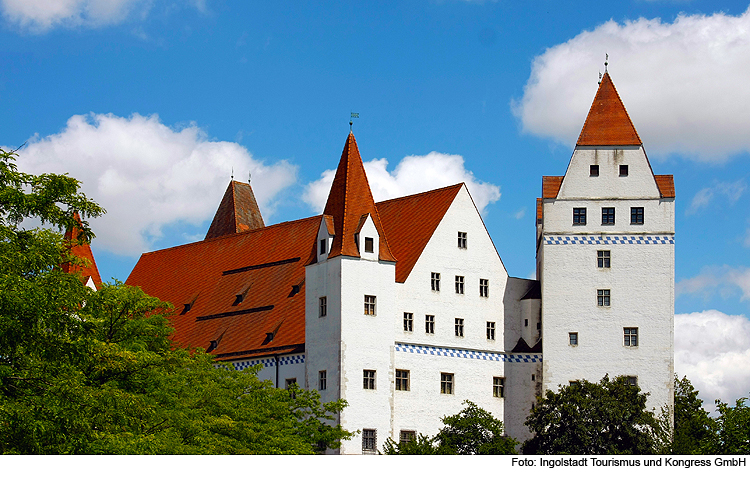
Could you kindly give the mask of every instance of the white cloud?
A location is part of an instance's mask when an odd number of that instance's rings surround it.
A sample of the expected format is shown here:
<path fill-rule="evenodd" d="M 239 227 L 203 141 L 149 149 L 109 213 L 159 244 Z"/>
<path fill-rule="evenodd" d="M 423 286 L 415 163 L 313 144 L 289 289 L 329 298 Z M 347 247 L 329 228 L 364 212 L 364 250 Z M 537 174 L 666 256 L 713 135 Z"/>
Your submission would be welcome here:
<path fill-rule="evenodd" d="M 649 151 L 663 153 L 681 153 L 703 161 L 720 162 L 732 153 L 750 152 L 750 140 L 743 126 L 750 125 L 750 38 L 750 9 L 737 17 L 720 12 L 712 15 L 680 15 L 671 23 L 655 19 L 640 19 L 620 24 L 611 20 L 590 31 L 585 31 L 566 42 L 552 47 L 534 59 L 531 74 L 521 99 L 512 101 L 513 112 L 521 121 L 523 131 L 570 145 L 575 143 L 597 88 L 597 74 L 602 69 L 605 52 L 609 54 L 609 71 L 643 141 Z"/>
<path fill-rule="evenodd" d="M 393 171 L 387 171 L 388 163 L 386 159 L 376 159 L 363 163 L 373 196 L 376 202 L 465 182 L 479 211 L 483 213 L 487 205 L 500 199 L 500 188 L 489 183 L 477 180 L 472 172 L 465 169 L 463 156 L 432 152 L 423 156 L 408 156 L 402 159 Z M 303 198 L 318 214 L 323 211 L 336 170 L 327 170 L 322 173 L 320 178 L 307 186 Z"/>
<path fill-rule="evenodd" d="M 62 132 L 43 138 L 33 137 L 19 153 L 18 166 L 23 171 L 37 173 L 47 172 L 68 173 L 82 182 L 82 190 L 106 209 L 108 214 L 90 222 L 97 236 L 96 246 L 114 253 L 134 256 L 149 249 L 163 234 L 165 225 L 181 221 L 196 225 L 211 219 L 228 184 L 232 168 L 238 180 L 244 180 L 247 173 L 252 172 L 253 188 L 265 220 L 273 214 L 276 197 L 283 189 L 295 183 L 297 167 L 283 161 L 270 165 L 257 160 L 241 145 L 230 142 L 209 141 L 205 132 L 194 124 L 178 129 L 165 126 L 155 114 L 147 117 L 135 114 L 128 118 L 107 114 L 73 115 Z"/>
<path fill-rule="evenodd" d="M 724 183 L 714 182 L 713 186 L 701 189 L 694 197 L 686 213 L 691 214 L 708 205 L 714 199 L 716 195 L 720 195 L 725 196 L 729 204 L 732 205 L 738 201 L 744 191 L 748 187 L 743 178 L 732 183 Z"/>
<path fill-rule="evenodd" d="M 148 11 L 153 0 L 0 0 L 4 16 L 13 23 L 17 24 L 34 32 L 42 32 L 57 26 L 73 27 L 82 26 L 93 27 L 119 23 L 126 19 L 131 11 L 138 8 Z"/>
<path fill-rule="evenodd" d="M 711 296 L 718 291 L 721 296 L 725 298 L 735 295 L 739 292 L 740 296 L 740 300 L 750 299 L 750 268 L 746 267 L 732 267 L 725 265 L 723 266 L 708 266 L 703 268 L 700 274 L 692 278 L 680 280 L 675 287 L 675 292 L 677 296 L 684 294 L 695 294 L 702 295 L 707 298 Z"/>
<path fill-rule="evenodd" d="M 522 208 L 514 214 L 515 219 L 521 219 L 525 216 L 526 208 L 524 208 L 526 207 Z"/>
<path fill-rule="evenodd" d="M 714 310 L 709 310 L 699 313 L 675 314 L 675 369 L 679 376 L 686 375 L 698 390 L 707 407 L 711 407 L 716 398 L 732 404 L 740 397 L 747 397 L 750 390 L 750 326 L 750 321 L 745 315 L 730 315 Z"/>

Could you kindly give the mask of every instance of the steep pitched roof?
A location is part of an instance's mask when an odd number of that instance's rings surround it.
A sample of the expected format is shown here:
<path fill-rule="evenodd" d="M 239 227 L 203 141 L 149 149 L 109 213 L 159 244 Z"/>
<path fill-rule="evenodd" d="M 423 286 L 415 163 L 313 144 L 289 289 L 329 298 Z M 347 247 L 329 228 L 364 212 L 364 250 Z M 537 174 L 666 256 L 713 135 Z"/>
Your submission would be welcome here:
<path fill-rule="evenodd" d="M 251 186 L 248 184 L 232 180 L 229 185 L 219 206 L 205 238 L 209 239 L 224 235 L 236 233 L 261 228 L 265 226 Z"/>
<path fill-rule="evenodd" d="M 353 133 L 349 132 L 323 214 L 332 216 L 334 224 L 335 235 L 329 254 L 329 258 L 341 255 L 359 257 L 359 253 L 354 236 L 359 226 L 363 214 L 370 214 L 380 237 L 379 252 L 379 260 L 396 261 L 390 249 L 385 231 L 383 230 L 379 214 L 374 202 L 359 151 Z"/>
<path fill-rule="evenodd" d="M 78 227 L 82 221 L 77 213 L 73 216 L 77 224 L 66 230 L 64 238 L 70 254 L 75 257 L 82 259 L 86 261 L 86 265 L 78 265 L 68 262 L 62 263 L 61 270 L 66 273 L 79 273 L 85 285 L 90 277 L 97 288 L 101 287 L 102 281 L 89 243 L 79 241 L 79 231 Z"/>
<path fill-rule="evenodd" d="M 577 142 L 577 145 L 588 146 L 627 145 L 641 145 L 642 143 L 608 73 L 605 73 L 603 77 Z"/>
<path fill-rule="evenodd" d="M 457 184 L 452 186 L 404 197 L 381 202 L 376 205 L 381 217 L 383 226 L 391 242 L 390 247 L 398 261 L 396 265 L 396 282 L 404 283 L 432 235 L 461 188 L 463 184 Z"/>
<path fill-rule="evenodd" d="M 675 189 L 673 175 L 654 175 L 656 182 L 662 198 L 675 198 Z"/>
<path fill-rule="evenodd" d="M 546 199 L 556 198 L 564 178 L 564 176 L 543 176 L 542 197 Z"/>

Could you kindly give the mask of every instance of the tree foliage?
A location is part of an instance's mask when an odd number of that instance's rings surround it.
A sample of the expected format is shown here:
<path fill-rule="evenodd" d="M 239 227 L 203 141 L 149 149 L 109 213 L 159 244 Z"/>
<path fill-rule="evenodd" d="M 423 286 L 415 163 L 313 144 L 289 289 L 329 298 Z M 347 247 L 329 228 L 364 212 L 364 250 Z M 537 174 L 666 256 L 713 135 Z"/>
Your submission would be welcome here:
<path fill-rule="evenodd" d="M 47 229 L 20 229 L 22 219 L 33 216 L 61 230 L 74 225 L 76 212 L 93 217 L 104 211 L 80 192 L 78 181 L 63 175 L 29 175 L 19 172 L 14 163 L 14 154 L 0 151 L 0 453 L 41 454 L 160 454 L 311 453 L 334 446 L 351 435 L 332 422 L 346 402 L 340 401 L 322 404 L 317 393 L 296 388 L 294 393 L 272 387 L 270 381 L 260 381 L 253 370 L 238 371 L 216 364 L 210 355 L 171 347 L 170 306 L 120 282 L 105 285 L 97 292 L 85 288 L 76 274 L 67 274 L 58 268 L 71 258 L 60 233 Z M 85 221 L 78 225 L 82 243 L 94 237 Z"/>
<path fill-rule="evenodd" d="M 713 435 L 703 446 L 705 454 L 750 454 L 750 407 L 746 406 L 747 398 L 739 398 L 736 402 L 734 407 L 717 399 L 718 417 L 713 420 Z"/>
<path fill-rule="evenodd" d="M 503 422 L 497 419 L 489 412 L 479 407 L 469 400 L 464 401 L 465 408 L 456 415 L 442 417 L 444 426 L 434 438 L 428 438 L 420 433 L 415 440 L 405 443 L 396 443 L 389 438 L 386 442 L 384 448 L 386 454 L 451 454 L 468 455 L 515 454 L 515 447 L 518 442 L 504 434 Z"/>
<path fill-rule="evenodd" d="M 613 454 L 650 454 L 654 452 L 654 435 L 659 426 L 652 413 L 646 410 L 646 394 L 641 393 L 638 387 L 627 383 L 627 377 L 621 376 L 611 380 L 606 375 L 598 384 L 585 381 L 560 388 L 558 392 L 548 391 L 544 398 L 540 398 L 530 413 L 525 423 L 535 435 L 521 446 L 523 454 L 575 454 L 590 455 Z"/>
<path fill-rule="evenodd" d="M 672 434 L 672 438 L 667 441 L 666 453 L 682 455 L 695 454 L 703 454 L 713 439 L 715 423 L 710 417 L 708 412 L 702 408 L 703 401 L 698 397 L 698 393 L 686 376 L 680 379 L 675 374 L 674 387 L 674 430 Z M 664 410 L 663 415 L 668 416 L 668 411 Z"/>

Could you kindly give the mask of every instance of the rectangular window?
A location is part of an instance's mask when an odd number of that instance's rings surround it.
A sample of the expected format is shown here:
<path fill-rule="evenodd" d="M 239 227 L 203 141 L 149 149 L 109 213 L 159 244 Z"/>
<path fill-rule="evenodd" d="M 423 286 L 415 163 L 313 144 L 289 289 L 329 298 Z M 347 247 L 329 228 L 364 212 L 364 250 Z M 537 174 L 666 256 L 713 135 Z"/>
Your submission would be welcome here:
<path fill-rule="evenodd" d="M 489 280 L 485 279 L 480 279 L 480 285 L 479 287 L 480 297 L 488 297 L 489 295 Z"/>
<path fill-rule="evenodd" d="M 409 391 L 409 386 L 410 370 L 401 370 L 397 369 L 396 372 L 395 389 L 401 391 Z"/>
<path fill-rule="evenodd" d="M 376 296 L 366 295 L 364 297 L 364 314 L 367 315 L 372 315 L 372 316 L 376 315 Z"/>
<path fill-rule="evenodd" d="M 296 384 L 296 378 L 289 378 L 285 380 L 285 389 L 290 389 L 290 387 L 294 384 Z"/>
<path fill-rule="evenodd" d="M 428 334 L 434 334 L 435 326 L 435 319 L 434 315 L 426 315 L 425 318 L 425 332 Z"/>
<path fill-rule="evenodd" d="M 598 268 L 610 268 L 610 250 L 597 250 L 597 264 Z"/>
<path fill-rule="evenodd" d="M 407 332 L 413 332 L 413 313 L 410 313 L 404 312 L 403 317 L 403 323 L 404 331 Z"/>
<path fill-rule="evenodd" d="M 597 292 L 597 302 L 598 306 L 610 306 L 610 290 L 608 289 L 598 289 Z"/>
<path fill-rule="evenodd" d="M 574 387 L 580 387 L 580 381 L 576 380 L 572 380 L 574 381 L 569 381 L 569 386 Z"/>
<path fill-rule="evenodd" d="M 374 251 L 374 243 L 373 238 L 367 237 L 365 237 L 365 252 L 369 253 L 373 253 Z"/>
<path fill-rule="evenodd" d="M 644 222 L 644 207 L 631 207 L 631 224 L 642 225 Z"/>
<path fill-rule="evenodd" d="M 602 225 L 615 225 L 615 208 L 602 208 Z"/>
<path fill-rule="evenodd" d="M 464 319 L 460 318 L 455 318 L 455 335 L 458 337 L 463 337 L 464 335 Z"/>
<path fill-rule="evenodd" d="M 573 225 L 586 225 L 586 208 L 573 208 Z"/>
<path fill-rule="evenodd" d="M 628 176 L 628 165 L 620 165 L 619 170 L 619 171 L 620 176 L 624 176 L 622 177 Z"/>
<path fill-rule="evenodd" d="M 467 247 L 467 233 L 465 232 L 458 232 L 458 248 L 461 248 L 466 249 Z"/>
<path fill-rule="evenodd" d="M 374 390 L 376 387 L 376 380 L 375 382 L 376 374 L 376 370 L 363 370 L 363 389 L 370 389 Z"/>
<path fill-rule="evenodd" d="M 454 382 L 454 373 L 441 373 L 441 394 L 453 394 L 454 388 L 453 386 Z"/>
<path fill-rule="evenodd" d="M 464 294 L 464 277 L 462 276 L 455 276 L 455 290 L 457 294 Z"/>
<path fill-rule="evenodd" d="M 318 386 L 320 391 L 328 389 L 327 388 L 327 371 L 323 370 L 319 372 L 319 382 Z"/>
<path fill-rule="evenodd" d="M 326 253 L 327 249 L 327 240 L 325 239 L 321 239 L 320 242 L 320 253 L 321 255 Z"/>
<path fill-rule="evenodd" d="M 495 330 L 496 326 L 495 322 L 487 321 L 486 324 L 486 334 L 487 340 L 495 340 Z"/>
<path fill-rule="evenodd" d="M 493 377 L 493 396 L 495 397 L 504 398 L 504 393 L 505 377 Z"/>
<path fill-rule="evenodd" d="M 432 291 L 440 291 L 440 273 L 431 272 L 431 287 Z"/>
<path fill-rule="evenodd" d="M 638 384 L 637 380 L 637 376 L 626 376 L 626 384 L 632 386 L 637 386 Z"/>
<path fill-rule="evenodd" d="M 624 345 L 632 347 L 638 346 L 638 328 L 624 328 Z"/>
<path fill-rule="evenodd" d="M 569 344 L 572 346 L 577 346 L 578 344 L 578 333 L 576 332 L 569 332 Z"/>
<path fill-rule="evenodd" d="M 402 430 L 401 432 L 400 430 L 400 436 L 399 443 L 402 444 L 407 444 L 412 441 L 416 441 L 416 432 L 414 431 L 406 431 Z"/>
<path fill-rule="evenodd" d="M 599 176 L 599 166 L 597 165 L 590 165 L 590 176 Z"/>
<path fill-rule="evenodd" d="M 327 315 L 327 297 L 320 297 L 319 300 L 319 317 L 323 317 Z"/>
<path fill-rule="evenodd" d="M 363 429 L 362 434 L 362 449 L 363 453 L 373 453 L 377 451 L 377 438 L 375 429 Z"/>

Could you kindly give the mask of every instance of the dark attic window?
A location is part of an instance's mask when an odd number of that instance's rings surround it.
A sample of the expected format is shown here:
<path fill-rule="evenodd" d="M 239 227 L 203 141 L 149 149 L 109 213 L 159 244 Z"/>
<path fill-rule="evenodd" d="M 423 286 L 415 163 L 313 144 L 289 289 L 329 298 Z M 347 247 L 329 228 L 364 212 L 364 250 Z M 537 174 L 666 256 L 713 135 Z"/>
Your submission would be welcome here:
<path fill-rule="evenodd" d="M 599 166 L 597 165 L 590 165 L 590 176 L 594 177 L 599 176 Z"/>
<path fill-rule="evenodd" d="M 320 242 L 320 253 L 321 255 L 326 253 L 327 249 L 327 240 L 325 239 L 321 239 Z"/>
<path fill-rule="evenodd" d="M 619 169 L 619 173 L 621 177 L 625 177 L 628 176 L 628 165 L 620 165 Z"/>
<path fill-rule="evenodd" d="M 373 253 L 374 251 L 374 243 L 373 238 L 367 237 L 365 237 L 365 252 L 369 253 Z"/>

